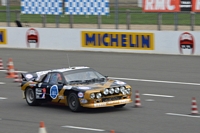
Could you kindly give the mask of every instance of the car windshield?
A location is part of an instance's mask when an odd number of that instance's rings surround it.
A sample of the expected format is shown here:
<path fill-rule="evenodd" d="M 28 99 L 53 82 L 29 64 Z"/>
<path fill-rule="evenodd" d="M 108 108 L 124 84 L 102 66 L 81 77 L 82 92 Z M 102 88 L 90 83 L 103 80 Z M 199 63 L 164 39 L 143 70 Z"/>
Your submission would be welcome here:
<path fill-rule="evenodd" d="M 93 70 L 87 69 L 89 70 L 75 70 L 72 72 L 65 72 L 64 75 L 65 78 L 68 83 L 77 82 L 75 83 L 86 82 L 100 81 L 105 80 L 105 76 L 104 76 L 97 72 Z"/>

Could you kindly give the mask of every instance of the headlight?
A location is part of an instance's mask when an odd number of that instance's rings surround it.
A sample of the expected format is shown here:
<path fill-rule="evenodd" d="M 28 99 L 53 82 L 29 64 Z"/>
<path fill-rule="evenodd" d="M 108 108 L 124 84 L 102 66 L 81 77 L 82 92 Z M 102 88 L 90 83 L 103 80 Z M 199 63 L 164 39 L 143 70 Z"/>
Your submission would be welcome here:
<path fill-rule="evenodd" d="M 126 91 L 128 90 L 123 90 L 122 93 L 124 95 L 126 95 Z"/>
<path fill-rule="evenodd" d="M 110 88 L 109 91 L 110 94 L 113 94 L 115 90 L 112 88 Z"/>
<path fill-rule="evenodd" d="M 105 89 L 103 92 L 104 95 L 108 95 L 109 91 L 108 89 Z"/>
<path fill-rule="evenodd" d="M 131 93 L 131 89 L 129 87 L 127 90 L 127 94 L 130 94 Z"/>
<path fill-rule="evenodd" d="M 125 87 L 120 87 L 120 92 L 122 92 L 123 93 L 125 89 Z"/>
<path fill-rule="evenodd" d="M 97 93 L 96 96 L 97 99 L 100 99 L 102 95 L 101 93 Z"/>
<path fill-rule="evenodd" d="M 128 94 L 129 94 L 128 90 L 124 90 L 125 93 Z"/>
<path fill-rule="evenodd" d="M 119 93 L 119 89 L 120 90 L 117 86 L 115 89 L 115 93 Z"/>
<path fill-rule="evenodd" d="M 95 94 L 93 92 L 91 95 L 90 93 L 90 98 L 93 99 L 95 98 Z"/>

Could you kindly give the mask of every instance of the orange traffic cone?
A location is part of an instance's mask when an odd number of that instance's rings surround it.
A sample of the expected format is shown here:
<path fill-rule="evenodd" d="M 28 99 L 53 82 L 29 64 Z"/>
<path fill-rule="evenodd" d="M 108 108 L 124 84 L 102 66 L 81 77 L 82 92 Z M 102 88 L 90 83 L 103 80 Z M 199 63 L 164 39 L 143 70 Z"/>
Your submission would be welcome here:
<path fill-rule="evenodd" d="M 135 107 L 140 107 L 141 105 L 140 99 L 139 92 L 140 91 L 136 90 L 135 97 Z"/>
<path fill-rule="evenodd" d="M 20 74 L 16 71 L 15 70 L 14 75 L 15 73 L 14 82 L 22 82 L 22 79 Z"/>
<path fill-rule="evenodd" d="M 193 96 L 192 101 L 192 106 L 191 110 L 192 108 L 191 113 L 193 115 L 197 115 L 198 113 L 197 105 L 196 100 Z"/>
<path fill-rule="evenodd" d="M 42 122 L 41 120 L 40 124 L 39 133 L 47 133 L 43 120 Z"/>
<path fill-rule="evenodd" d="M 3 61 L 1 57 L 0 60 L 0 70 L 4 70 Z"/>
<path fill-rule="evenodd" d="M 10 59 L 9 57 L 9 60 L 7 66 L 7 78 L 14 78 L 15 76 L 14 68 L 14 64 L 11 57 Z"/>
<path fill-rule="evenodd" d="M 7 62 L 7 70 L 8 70 L 10 66 L 14 66 L 14 64 L 12 58 L 9 58 Z"/>
<path fill-rule="evenodd" d="M 115 130 L 111 130 L 110 133 L 115 133 Z"/>

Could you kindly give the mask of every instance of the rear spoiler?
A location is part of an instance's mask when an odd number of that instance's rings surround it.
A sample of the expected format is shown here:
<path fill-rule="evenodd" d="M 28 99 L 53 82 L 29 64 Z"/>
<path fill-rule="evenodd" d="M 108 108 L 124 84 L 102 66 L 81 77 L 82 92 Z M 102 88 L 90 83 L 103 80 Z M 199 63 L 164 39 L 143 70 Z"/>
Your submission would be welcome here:
<path fill-rule="evenodd" d="M 21 73 L 22 79 L 24 81 L 38 81 L 41 77 L 45 75 L 52 70 L 48 70 L 46 71 L 39 71 L 33 72 Z"/>
<path fill-rule="evenodd" d="M 38 77 L 36 73 L 21 73 L 22 80 L 25 81 L 35 81 Z"/>

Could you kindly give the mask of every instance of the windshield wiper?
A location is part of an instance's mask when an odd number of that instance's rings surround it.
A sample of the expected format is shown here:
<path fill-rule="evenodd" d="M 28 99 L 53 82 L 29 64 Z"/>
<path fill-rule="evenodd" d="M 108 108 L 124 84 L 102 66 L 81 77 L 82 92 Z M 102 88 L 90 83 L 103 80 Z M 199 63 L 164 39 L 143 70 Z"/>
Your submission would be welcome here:
<path fill-rule="evenodd" d="M 74 81 L 69 81 L 70 84 L 83 83 L 83 81 L 81 80 L 72 80 Z"/>
<path fill-rule="evenodd" d="M 88 80 L 83 80 L 87 83 L 94 82 L 101 82 L 105 81 L 105 78 L 95 78 Z"/>
<path fill-rule="evenodd" d="M 91 83 L 93 81 L 91 80 L 85 80 L 82 82 L 87 83 Z"/>

